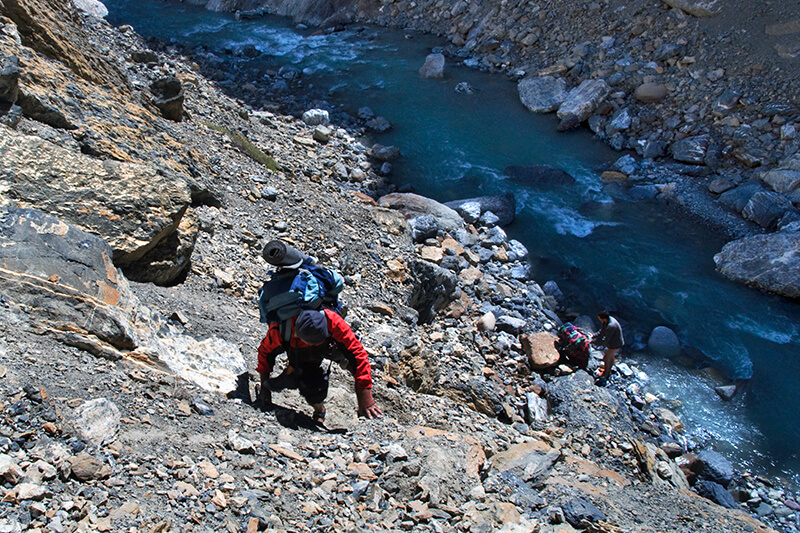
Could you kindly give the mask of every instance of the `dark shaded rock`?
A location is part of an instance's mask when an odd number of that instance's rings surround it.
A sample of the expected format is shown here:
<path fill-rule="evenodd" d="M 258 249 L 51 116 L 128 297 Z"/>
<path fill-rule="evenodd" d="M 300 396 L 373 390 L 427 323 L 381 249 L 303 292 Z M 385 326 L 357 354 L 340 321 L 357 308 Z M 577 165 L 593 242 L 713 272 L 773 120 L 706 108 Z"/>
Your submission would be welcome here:
<path fill-rule="evenodd" d="M 483 484 L 487 492 L 501 492 L 511 491 L 508 501 L 524 510 L 532 510 L 542 508 L 545 504 L 544 499 L 540 496 L 538 491 L 535 490 L 518 475 L 511 470 L 507 470 L 502 472 L 492 472 Z"/>
<path fill-rule="evenodd" d="M 702 480 L 696 483 L 694 487 L 695 491 L 700 495 L 724 507 L 731 509 L 736 509 L 738 507 L 732 495 L 721 485 L 712 481 Z"/>
<path fill-rule="evenodd" d="M 580 127 L 582 122 L 578 116 L 571 113 L 564 116 L 560 121 L 556 128 L 558 132 L 566 132 L 574 130 Z"/>
<path fill-rule="evenodd" d="M 400 149 L 395 146 L 384 146 L 376 143 L 371 149 L 370 153 L 372 157 L 379 161 L 390 162 L 398 159 L 401 155 Z"/>
<path fill-rule="evenodd" d="M 791 105 L 786 103 L 780 102 L 776 102 L 765 105 L 760 112 L 767 117 L 773 117 L 776 115 L 792 116 L 798 112 L 798 109 Z"/>
<path fill-rule="evenodd" d="M 150 50 L 144 50 L 140 51 L 135 51 L 131 53 L 131 60 L 136 63 L 146 64 L 151 63 L 157 63 L 159 60 L 158 55 L 154 52 Z"/>
<path fill-rule="evenodd" d="M 738 214 L 742 212 L 752 197 L 757 193 L 764 190 L 763 186 L 756 180 L 751 180 L 727 191 L 721 194 L 719 198 L 720 203 Z"/>
<path fill-rule="evenodd" d="M 138 345 L 140 339 L 132 325 L 137 305 L 125 279 L 111 263 L 111 248 L 100 238 L 82 231 L 40 211 L 0 207 L 0 264 L 4 265 L 0 273 L 0 289 L 6 298 L 17 306 L 23 306 L 42 323 L 54 328 L 70 328 L 75 331 L 85 328 L 85 332 L 119 348 L 132 349 Z"/>
<path fill-rule="evenodd" d="M 727 277 L 789 298 L 800 298 L 800 232 L 780 232 L 772 234 L 752 236 L 728 243 L 723 247 L 722 251 L 713 257 L 718 271 Z"/>
<path fill-rule="evenodd" d="M 739 101 L 740 95 L 734 91 L 727 88 L 714 102 L 712 106 L 713 111 L 718 115 L 722 115 L 735 108 Z"/>
<path fill-rule="evenodd" d="M 690 137 L 673 143 L 672 148 L 672 155 L 675 160 L 686 163 L 695 164 L 703 164 L 708 149 L 711 144 L 711 137 L 708 135 L 701 135 Z"/>
<path fill-rule="evenodd" d="M 19 80 L 19 62 L 17 56 L 0 56 L 0 102 L 5 102 L 9 104 L 14 104 L 18 98 Z"/>
<path fill-rule="evenodd" d="M 698 458 L 702 461 L 703 465 L 698 474 L 699 479 L 711 481 L 727 487 L 733 479 L 734 471 L 732 464 L 723 456 L 719 453 L 713 450 L 703 450 L 698 454 Z"/>
<path fill-rule="evenodd" d="M 520 99 L 524 106 L 534 113 L 549 113 L 557 110 L 567 97 L 566 82 L 563 78 L 556 78 L 552 76 L 541 76 L 543 77 L 529 78 L 522 79 L 518 84 L 518 91 Z"/>
<path fill-rule="evenodd" d="M 676 334 L 669 328 L 665 326 L 657 326 L 651 333 L 648 339 L 648 349 L 656 355 L 661 357 L 672 358 L 679 356 L 681 352 L 681 344 Z"/>
<path fill-rule="evenodd" d="M 163 117 L 176 122 L 181 122 L 183 117 L 184 90 L 180 80 L 174 77 L 166 77 L 154 81 L 150 86 L 150 90 L 154 97 L 153 104 L 160 110 Z"/>
<path fill-rule="evenodd" d="M 443 204 L 453 209 L 465 218 L 461 208 L 466 203 L 477 204 L 479 212 L 478 219 L 486 212 L 490 212 L 497 216 L 496 224 L 500 226 L 505 226 L 509 224 L 513 221 L 516 210 L 516 203 L 514 195 L 511 192 L 504 195 L 488 196 L 453 201 Z"/>
<path fill-rule="evenodd" d="M 17 103 L 22 109 L 25 116 L 31 119 L 48 125 L 58 129 L 74 130 L 78 127 L 70 121 L 65 114 L 49 103 L 34 95 L 21 91 L 17 99 Z"/>
<path fill-rule="evenodd" d="M 591 432 L 599 431 L 632 434 L 636 431 L 632 422 L 628 405 L 624 397 L 614 389 L 595 387 L 593 378 L 585 371 L 581 370 L 572 374 L 554 380 L 547 385 L 547 397 L 552 415 L 562 416 L 568 426 Z"/>
<path fill-rule="evenodd" d="M 770 230 L 775 229 L 779 220 L 783 217 L 786 212 L 793 209 L 791 201 L 784 195 L 774 192 L 762 191 L 754 194 L 743 209 L 742 213 L 745 218 L 754 222 L 763 228 Z"/>
<path fill-rule="evenodd" d="M 584 520 L 591 523 L 602 521 L 606 519 L 606 515 L 590 502 L 582 498 L 574 498 L 562 506 L 566 520 L 574 527 L 579 528 Z"/>
<path fill-rule="evenodd" d="M 429 238 L 435 237 L 438 233 L 439 227 L 437 220 L 431 215 L 420 215 L 409 220 L 408 222 L 412 232 L 412 239 L 419 244 Z"/>
<path fill-rule="evenodd" d="M 447 306 L 453 301 L 458 279 L 456 275 L 447 270 L 427 261 L 412 261 L 409 266 L 415 285 L 409 300 L 408 305 L 419 312 L 419 323 L 430 323 L 437 312 Z"/>
<path fill-rule="evenodd" d="M 575 179 L 564 170 L 546 165 L 534 165 L 530 166 L 510 166 L 505 168 L 504 172 L 512 181 L 529 186 L 538 186 L 569 185 L 574 183 Z"/>

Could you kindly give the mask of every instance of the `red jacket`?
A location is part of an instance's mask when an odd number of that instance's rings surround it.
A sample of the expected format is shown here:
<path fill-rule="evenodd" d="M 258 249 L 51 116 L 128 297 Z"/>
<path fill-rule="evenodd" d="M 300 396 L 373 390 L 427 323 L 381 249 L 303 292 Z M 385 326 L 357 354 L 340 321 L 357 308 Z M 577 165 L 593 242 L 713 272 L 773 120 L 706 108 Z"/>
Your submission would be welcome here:
<path fill-rule="evenodd" d="M 271 324 L 265 337 L 258 348 L 258 364 L 256 370 L 261 374 L 268 374 L 272 371 L 277 356 L 284 352 L 290 352 L 290 362 L 292 356 L 301 357 L 303 361 L 329 359 L 333 350 L 338 347 L 345 355 L 349 362 L 348 368 L 352 373 L 355 379 L 355 385 L 357 390 L 372 388 L 371 369 L 367 352 L 349 326 L 339 314 L 330 310 L 323 310 L 326 316 L 329 335 L 328 342 L 318 346 L 310 346 L 298 338 L 294 333 L 294 324 L 296 317 L 292 319 L 292 336 L 288 343 L 284 342 L 281 336 L 278 323 Z M 332 346 L 330 340 L 337 346 Z"/>

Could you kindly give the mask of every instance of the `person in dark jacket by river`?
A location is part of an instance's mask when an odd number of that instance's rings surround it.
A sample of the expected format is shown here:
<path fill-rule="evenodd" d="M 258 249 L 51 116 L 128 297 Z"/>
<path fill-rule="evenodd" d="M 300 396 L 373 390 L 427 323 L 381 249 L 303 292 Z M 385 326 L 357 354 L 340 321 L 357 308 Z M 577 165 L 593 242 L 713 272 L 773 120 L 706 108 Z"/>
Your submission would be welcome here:
<path fill-rule="evenodd" d="M 621 347 L 625 344 L 621 326 L 617 320 L 610 315 L 608 311 L 604 310 L 598 313 L 597 317 L 601 324 L 601 328 L 599 332 L 592 337 L 592 344 L 597 345 L 603 345 L 605 349 L 601 371 L 598 377 L 597 385 L 604 386 L 611 374 L 615 361 L 616 355 Z"/>
<path fill-rule="evenodd" d="M 354 376 L 359 415 L 370 419 L 383 415 L 373 399 L 371 369 L 366 350 L 343 318 L 333 310 L 305 310 L 292 319 L 292 337 L 286 342 L 282 337 L 279 324 L 271 324 L 267 334 L 259 346 L 257 371 L 261 376 L 261 386 L 258 399 L 266 406 L 271 406 L 271 393 L 290 388 L 297 389 L 314 410 L 313 418 L 316 423 L 322 424 L 326 414 L 324 401 L 327 396 L 329 383 L 329 368 L 324 368 L 323 359 L 336 362 L 351 372 Z M 270 378 L 277 356 L 285 351 L 288 355 L 288 365 L 281 375 L 275 378 Z"/>

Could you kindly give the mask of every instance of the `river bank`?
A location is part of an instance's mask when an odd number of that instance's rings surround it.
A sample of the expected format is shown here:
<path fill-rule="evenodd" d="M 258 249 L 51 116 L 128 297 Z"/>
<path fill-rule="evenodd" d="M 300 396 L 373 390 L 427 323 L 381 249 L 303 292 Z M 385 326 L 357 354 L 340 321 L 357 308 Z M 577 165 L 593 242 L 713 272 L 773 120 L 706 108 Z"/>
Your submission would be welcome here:
<path fill-rule="evenodd" d="M 541 112 L 558 110 L 570 89 L 582 103 L 580 116 L 569 113 L 566 105 L 558 114 L 564 130 L 584 124 L 615 149 L 636 151 L 638 161 L 616 177 L 632 184 L 649 181 L 650 160 L 677 161 L 654 180 L 662 195 L 683 205 L 736 237 L 764 233 L 770 236 L 743 239 L 715 257 L 720 272 L 734 280 L 791 298 L 798 298 L 797 254 L 790 254 L 791 268 L 784 268 L 763 250 L 797 248 L 797 161 L 800 138 L 797 134 L 797 24 L 800 14 L 792 4 L 749 5 L 735 1 L 715 2 L 710 17 L 702 2 L 684 2 L 682 10 L 663 3 L 543 2 L 533 5 L 491 1 L 454 4 L 432 0 L 421 2 L 349 3 L 213 1 L 206 8 L 223 11 L 258 8 L 314 25 L 334 26 L 358 22 L 413 29 L 445 36 L 452 44 L 441 49 L 448 61 L 497 72 L 520 80 L 520 95 L 530 109 Z M 692 193 L 675 194 L 677 183 L 691 184 Z M 728 212 L 744 219 L 746 224 L 727 223 Z M 755 10 L 754 18 L 742 19 L 737 12 Z M 548 103 L 542 106 L 529 94 L 537 94 Z"/>
<path fill-rule="evenodd" d="M 437 231 L 417 245 L 402 215 L 370 205 L 369 195 L 351 194 L 354 187 L 382 186 L 371 153 L 344 130 L 308 124 L 287 116 L 252 111 L 222 94 L 177 55 L 147 52 L 143 42 L 128 28 L 116 30 L 98 22 L 90 33 L 81 55 L 104 57 L 124 70 L 128 86 L 93 85 L 58 62 L 30 52 L 11 23 L 3 21 L 3 53 L 21 58 L 16 130 L 3 129 L 3 178 L 16 184 L 3 189 L 4 221 L 18 220 L 14 205 L 42 208 L 102 235 L 114 250 L 85 233 L 67 247 L 69 260 L 48 271 L 12 252 L 3 260 L 42 284 L 46 298 L 3 276 L 3 391 L 8 432 L 3 460 L 8 489 L 2 509 L 21 528 L 170 530 L 349 528 L 476 530 L 487 527 L 569 529 L 585 518 L 604 529 L 671 531 L 691 523 L 695 529 L 722 527 L 730 531 L 764 530 L 760 523 L 670 487 L 682 486 L 682 472 L 647 434 L 673 435 L 658 421 L 637 432 L 618 393 L 596 388 L 579 373 L 543 384 L 524 373 L 528 364 L 513 335 L 553 326 L 552 303 L 535 283 L 526 280 L 523 251 L 492 227 L 473 232 L 452 217 L 452 243 Z M 275 236 L 285 238 L 348 274 L 348 321 L 357 326 L 375 362 L 385 419 L 366 423 L 353 418 L 349 381 L 340 373 L 331 396 L 331 424 L 349 429 L 345 435 L 320 434 L 302 425 L 304 407 L 297 397 L 284 397 L 288 409 L 275 416 L 195 387 L 212 375 L 220 392 L 260 339 L 252 299 L 265 272 L 259 245 Z M 120 190 L 142 193 L 137 199 L 112 193 L 92 206 L 53 192 L 50 198 L 24 197 L 32 165 L 53 185 L 88 167 L 111 182 L 139 177 Z M 90 269 L 83 270 L 73 290 L 100 290 L 100 295 L 82 299 L 85 316 L 64 315 L 73 270 L 94 264 L 72 254 L 99 250 L 98 282 L 81 287 Z M 181 123 L 164 120 L 153 82 L 175 73 L 186 83 Z M 132 232 L 140 241 L 145 223 L 130 231 L 121 222 L 140 215 L 128 202 L 134 201 L 149 215 L 170 207 L 167 197 L 175 200 L 173 215 L 146 216 L 155 240 L 146 249 L 121 237 Z M 150 311 L 141 308 L 109 261 L 112 254 L 132 276 L 173 275 L 171 288 L 134 283 L 131 290 Z M 39 218 L 25 238 L 71 237 L 73 225 Z M 114 424 L 98 437 L 81 413 L 97 406 Z M 490 300 L 503 327 L 477 330 L 474 325 Z M 538 423 L 533 417 L 541 392 L 552 398 L 552 413 Z M 364 173 L 364 181 L 342 181 L 337 165 Z M 171 245 L 192 257 L 188 267 L 179 257 L 166 255 Z M 3 251 L 24 242 L 8 237 L 7 224 Z M 110 335 L 107 323 L 122 324 L 120 336 Z M 48 114 L 30 103 L 32 98 L 50 105 Z M 457 401 L 416 394 L 411 391 L 437 393 Z M 423 311 L 441 311 L 426 325 Z M 150 184 L 157 184 L 159 193 L 146 200 Z M 482 411 L 514 423 L 499 424 Z M 480 460 L 493 457 L 494 472 Z M 112 361 L 88 357 L 85 349 Z"/>

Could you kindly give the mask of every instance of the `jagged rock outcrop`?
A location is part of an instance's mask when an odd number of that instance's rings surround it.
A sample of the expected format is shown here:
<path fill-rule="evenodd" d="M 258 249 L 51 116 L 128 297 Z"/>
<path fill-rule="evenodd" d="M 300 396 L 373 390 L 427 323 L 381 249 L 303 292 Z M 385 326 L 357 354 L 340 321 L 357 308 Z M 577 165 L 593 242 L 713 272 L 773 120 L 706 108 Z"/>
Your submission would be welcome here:
<path fill-rule="evenodd" d="M 166 176 L 151 166 L 98 160 L 64 149 L 37 137 L 23 135 L 7 130 L 0 140 L 0 192 L 5 198 L 21 206 L 41 209 L 105 239 L 113 250 L 113 263 L 123 268 L 134 265 L 176 231 L 191 200 L 189 187 L 183 179 L 172 176 Z M 191 247 L 184 247 L 180 263 L 187 267 Z M 143 273 L 139 279 L 148 277 Z M 159 278 L 162 282 L 171 280 Z"/>
<path fill-rule="evenodd" d="M 786 297 L 795 299 L 800 298 L 800 231 L 783 231 L 771 234 L 751 236 L 728 243 L 713 257 L 718 271 L 727 277 Z"/>
<path fill-rule="evenodd" d="M 29 314 L 42 324 L 60 331 L 74 343 L 79 341 L 75 337 L 93 336 L 113 347 L 105 353 L 113 353 L 113 348 L 124 350 L 133 349 L 152 334 L 153 325 L 146 313 L 141 312 L 138 302 L 131 292 L 127 281 L 112 263 L 112 250 L 102 239 L 37 210 L 1 207 L 0 215 L 0 290 L 13 306 L 23 306 Z"/>
<path fill-rule="evenodd" d="M 79 15 L 71 2 L 64 2 L 56 0 L 0 0 L 0 15 L 13 21 L 18 29 L 22 41 L 25 45 L 50 58 L 61 62 L 82 78 L 101 84 L 115 91 L 126 91 L 128 86 L 127 80 L 109 58 L 103 56 L 90 44 L 81 24 Z"/>

